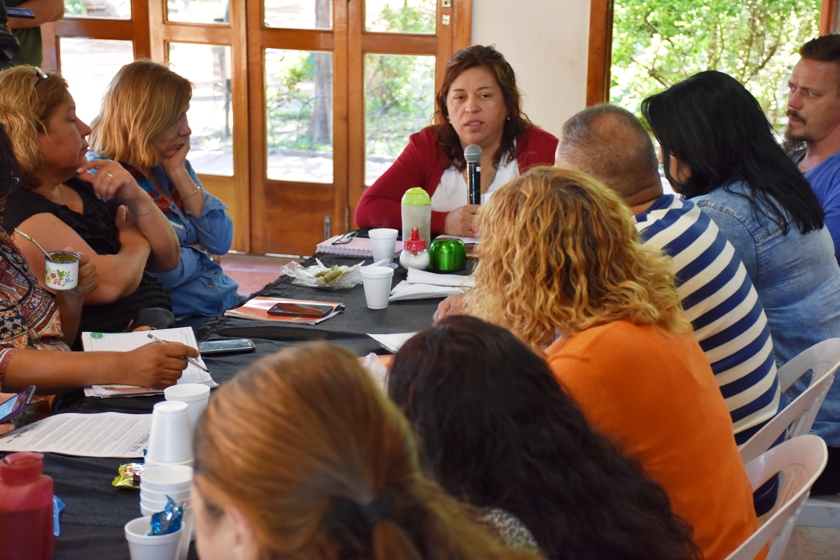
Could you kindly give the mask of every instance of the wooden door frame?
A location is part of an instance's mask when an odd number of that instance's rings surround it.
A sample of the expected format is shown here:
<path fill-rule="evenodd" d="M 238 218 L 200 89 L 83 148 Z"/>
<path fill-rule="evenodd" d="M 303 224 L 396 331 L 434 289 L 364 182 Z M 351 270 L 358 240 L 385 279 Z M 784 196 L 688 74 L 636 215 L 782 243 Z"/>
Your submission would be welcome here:
<path fill-rule="evenodd" d="M 613 28 L 614 0 L 590 0 L 590 19 L 587 82 L 586 89 L 586 107 L 609 101 L 611 57 Z M 820 35 L 838 31 L 838 4 L 840 0 L 822 0 L 819 30 Z"/>

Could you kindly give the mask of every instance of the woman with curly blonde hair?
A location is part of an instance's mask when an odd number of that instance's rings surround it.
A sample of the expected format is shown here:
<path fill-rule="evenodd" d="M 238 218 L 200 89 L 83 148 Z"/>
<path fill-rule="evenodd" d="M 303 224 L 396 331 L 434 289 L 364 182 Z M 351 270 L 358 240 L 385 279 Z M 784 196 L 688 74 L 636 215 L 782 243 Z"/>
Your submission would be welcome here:
<path fill-rule="evenodd" d="M 630 211 L 617 195 L 587 175 L 563 169 L 539 167 L 499 189 L 482 208 L 478 220 L 482 241 L 479 245 L 475 289 L 465 298 L 466 312 L 508 328 L 533 347 L 546 350 L 550 368 L 596 430 L 609 438 L 624 454 L 638 461 L 643 471 L 669 493 L 674 513 L 693 526 L 693 539 L 707 559 L 723 559 L 740 545 L 757 527 L 750 486 L 733 437 L 730 417 L 708 361 L 682 316 L 669 257 L 640 244 Z"/>
<path fill-rule="evenodd" d="M 320 560 L 358 559 L 405 560 L 536 560 L 542 557 L 531 551 L 506 549 L 496 538 L 469 518 L 464 508 L 421 474 L 417 449 L 407 420 L 348 351 L 322 344 L 310 344 L 287 349 L 261 360 L 217 391 L 197 426 L 195 437 L 195 476 L 192 493 L 198 552 L 203 560 L 243 560 L 276 558 Z"/>

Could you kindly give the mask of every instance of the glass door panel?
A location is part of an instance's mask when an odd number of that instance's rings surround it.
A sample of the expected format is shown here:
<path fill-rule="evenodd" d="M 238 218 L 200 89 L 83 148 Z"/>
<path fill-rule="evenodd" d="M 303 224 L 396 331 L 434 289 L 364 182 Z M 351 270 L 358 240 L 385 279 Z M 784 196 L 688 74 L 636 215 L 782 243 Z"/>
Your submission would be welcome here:
<path fill-rule="evenodd" d="M 218 24 L 227 24 L 229 21 L 229 13 L 230 7 L 229 0 L 168 0 L 167 5 L 167 20 L 172 22 L 185 23 Z"/>
<path fill-rule="evenodd" d="M 131 4 L 130 0 L 65 0 L 65 17 L 99 17 L 106 18 L 127 19 L 131 19 Z"/>
<path fill-rule="evenodd" d="M 172 70 L 191 81 L 194 86 L 188 117 L 192 133 L 189 160 L 197 173 L 226 176 L 233 176 L 233 159 L 232 136 L 233 113 L 231 109 L 231 84 L 230 47 L 217 45 L 178 43 L 169 43 L 169 59 Z"/>
<path fill-rule="evenodd" d="M 70 92 L 76 104 L 76 115 L 87 124 L 100 113 L 101 98 L 112 79 L 120 68 L 134 60 L 132 41 L 86 39 L 80 38 L 62 38 L 59 43 L 62 63 L 61 74 L 67 80 Z M 93 59 L 96 64 L 90 64 Z"/>
<path fill-rule="evenodd" d="M 392 164 L 408 143 L 408 136 L 432 124 L 434 109 L 435 56 L 367 54 L 364 59 L 365 103 L 365 184 L 370 185 Z"/>
<path fill-rule="evenodd" d="M 436 18 L 436 0 L 365 0 L 365 31 L 378 32 L 434 34 Z"/>
<path fill-rule="evenodd" d="M 281 28 L 310 29 L 332 29 L 332 4 L 331 0 L 264 0 L 264 27 Z"/>
<path fill-rule="evenodd" d="M 333 164 L 332 53 L 294 50 L 266 49 L 265 54 L 267 173 L 268 179 L 331 184 L 334 176 Z"/>

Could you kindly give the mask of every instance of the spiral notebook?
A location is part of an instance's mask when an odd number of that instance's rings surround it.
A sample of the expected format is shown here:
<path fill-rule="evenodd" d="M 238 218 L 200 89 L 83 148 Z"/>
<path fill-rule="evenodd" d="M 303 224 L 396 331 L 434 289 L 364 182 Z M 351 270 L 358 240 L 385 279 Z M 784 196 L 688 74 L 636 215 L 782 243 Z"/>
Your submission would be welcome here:
<path fill-rule="evenodd" d="M 355 237 L 347 243 L 333 245 L 333 241 L 337 240 L 340 236 L 335 236 L 320 243 L 316 247 L 316 252 L 344 256 L 371 257 L 373 256 L 370 239 L 369 238 Z M 397 241 L 395 248 L 395 257 L 401 252 L 403 247 L 402 241 Z"/>

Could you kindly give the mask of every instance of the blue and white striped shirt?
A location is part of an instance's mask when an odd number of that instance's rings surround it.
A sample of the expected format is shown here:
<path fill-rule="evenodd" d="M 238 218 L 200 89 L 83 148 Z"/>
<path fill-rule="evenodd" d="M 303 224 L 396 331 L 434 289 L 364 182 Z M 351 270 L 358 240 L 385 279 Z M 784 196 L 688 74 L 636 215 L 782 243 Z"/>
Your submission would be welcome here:
<path fill-rule="evenodd" d="M 693 324 L 696 338 L 709 361 L 732 418 L 737 444 L 743 443 L 779 411 L 780 392 L 770 332 L 765 314 L 755 289 L 732 245 L 719 230 L 716 224 L 693 203 L 670 194 L 659 197 L 647 211 L 636 215 L 636 227 L 645 245 L 657 247 L 673 258 L 679 295 L 685 312 L 685 318 Z"/>

